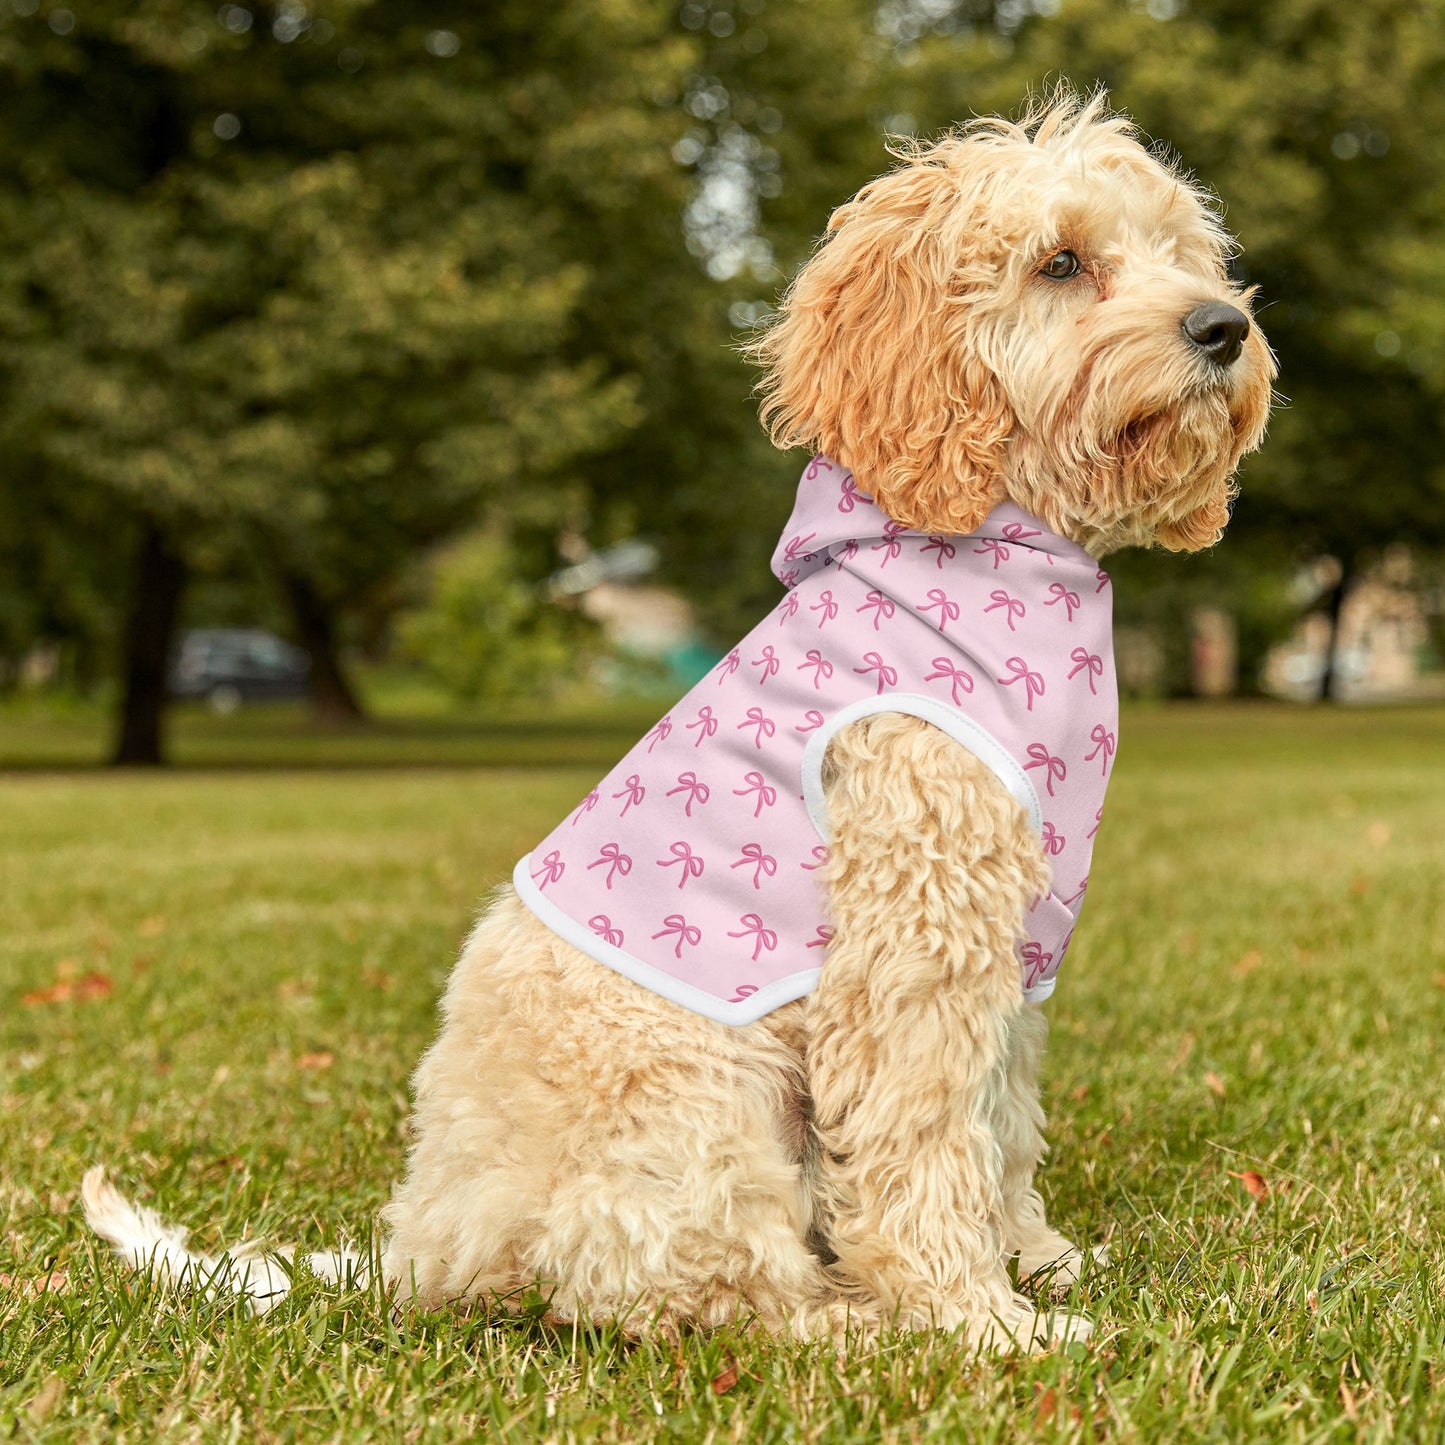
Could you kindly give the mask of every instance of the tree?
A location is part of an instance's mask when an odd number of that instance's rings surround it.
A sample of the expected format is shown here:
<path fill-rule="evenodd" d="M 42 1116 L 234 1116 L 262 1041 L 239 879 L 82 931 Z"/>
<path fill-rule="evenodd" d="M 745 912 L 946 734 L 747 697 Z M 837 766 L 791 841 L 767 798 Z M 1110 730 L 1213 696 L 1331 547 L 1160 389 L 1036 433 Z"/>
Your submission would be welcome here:
<path fill-rule="evenodd" d="M 691 50 L 653 0 L 492 5 L 454 30 L 435 29 L 427 6 L 351 0 L 314 19 L 295 2 L 262 12 L 228 4 L 201 23 L 177 0 L 99 1 L 78 18 L 68 11 L 0 18 L 0 429 L 7 466 L 84 497 L 122 519 L 108 542 L 132 552 L 118 762 L 159 761 L 162 678 L 189 558 L 198 550 L 263 550 L 321 650 L 340 610 L 388 583 L 416 550 L 490 511 L 552 529 L 577 505 L 576 461 L 639 422 L 639 380 L 572 334 L 595 258 L 547 187 L 563 170 L 593 177 L 598 207 L 626 210 L 634 226 L 673 224 L 687 185 L 668 155 L 679 121 L 652 98 L 660 85 L 680 91 Z"/>

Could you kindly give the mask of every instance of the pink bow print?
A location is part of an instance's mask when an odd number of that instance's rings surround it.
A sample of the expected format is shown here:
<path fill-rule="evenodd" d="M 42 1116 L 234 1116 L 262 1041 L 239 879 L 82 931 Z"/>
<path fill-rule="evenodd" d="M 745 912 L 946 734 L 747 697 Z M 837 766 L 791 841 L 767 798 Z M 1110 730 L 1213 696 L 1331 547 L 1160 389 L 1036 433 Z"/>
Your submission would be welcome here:
<path fill-rule="evenodd" d="M 999 677 L 995 680 L 1004 685 L 1010 685 L 1020 681 L 1024 682 L 1027 701 L 1027 709 L 1031 711 L 1034 697 L 1042 695 L 1045 690 L 1044 680 L 1041 674 L 1030 670 L 1024 659 L 1016 656 L 1006 659 L 1005 665 L 1011 675 L 1007 677 Z"/>
<path fill-rule="evenodd" d="M 885 689 L 896 685 L 898 676 L 896 669 L 886 663 L 877 651 L 870 651 L 863 654 L 864 667 L 852 669 L 855 674 L 866 675 L 871 672 L 877 672 L 877 686 L 876 695 L 881 695 Z"/>
<path fill-rule="evenodd" d="M 1032 987 L 1046 970 L 1053 957 L 1052 953 L 1045 952 L 1037 942 L 1028 942 L 1021 949 L 1022 961 L 1030 967 L 1024 983 L 1025 988 Z"/>
<path fill-rule="evenodd" d="M 930 552 L 937 552 L 935 560 L 937 567 L 941 569 L 947 561 L 952 560 L 956 554 L 956 549 L 954 545 L 946 536 L 939 534 L 930 534 L 927 542 L 921 549 L 921 555 L 925 555 Z"/>
<path fill-rule="evenodd" d="M 841 561 L 851 561 L 856 557 L 859 550 L 859 542 L 855 539 L 848 539 L 839 550 L 838 556 Z"/>
<path fill-rule="evenodd" d="M 879 631 L 882 618 L 892 618 L 896 610 L 895 603 L 884 594 L 876 589 L 867 591 L 865 602 L 856 609 L 859 614 L 873 609 L 873 624 L 875 631 Z"/>
<path fill-rule="evenodd" d="M 953 704 L 958 706 L 960 689 L 967 694 L 974 690 L 974 681 L 970 674 L 947 658 L 937 657 L 931 660 L 936 670 L 926 675 L 924 680 L 929 681 L 949 678 Z"/>
<path fill-rule="evenodd" d="M 829 925 L 818 925 L 815 932 L 815 937 L 806 944 L 804 948 L 826 948 L 831 942 L 835 935 L 835 929 Z"/>
<path fill-rule="evenodd" d="M 611 796 L 615 798 L 621 798 L 625 796 L 627 800 L 623 805 L 620 816 L 625 816 L 630 807 L 641 803 L 644 799 L 646 790 L 638 774 L 634 773 L 625 780 L 624 788 Z"/>
<path fill-rule="evenodd" d="M 676 936 L 675 958 L 680 959 L 683 945 L 696 946 L 701 940 L 701 931 L 698 927 L 688 924 L 682 914 L 671 914 L 663 919 L 663 930 L 650 936 L 654 939 Z"/>
<path fill-rule="evenodd" d="M 1083 897 L 1087 889 L 1088 883 L 1087 875 L 1080 883 L 1079 887 L 1076 893 L 1068 897 L 1062 898 L 1060 901 L 1067 905 L 1071 905 Z"/>
<path fill-rule="evenodd" d="M 1045 820 L 1042 828 L 1041 837 L 1041 842 L 1043 849 L 1048 856 L 1055 856 L 1062 852 L 1067 843 L 1064 836 L 1057 833 L 1054 824 Z"/>
<path fill-rule="evenodd" d="M 816 454 L 812 458 L 806 471 L 806 479 L 810 481 L 816 479 L 820 469 L 831 472 L 833 467 L 823 454 Z"/>
<path fill-rule="evenodd" d="M 827 865 L 830 859 L 830 852 L 826 846 L 820 845 L 812 847 L 811 854 L 814 861 L 810 863 L 805 862 L 800 865 L 804 870 L 813 871 Z"/>
<path fill-rule="evenodd" d="M 1046 789 L 1050 797 L 1054 795 L 1053 783 L 1055 779 L 1062 782 L 1067 778 L 1066 765 L 1062 759 L 1051 755 L 1043 743 L 1031 743 L 1027 749 L 1027 756 L 1032 760 L 1023 766 L 1025 771 L 1041 767 L 1046 770 Z"/>
<path fill-rule="evenodd" d="M 699 781 L 695 773 L 691 770 L 678 774 L 676 787 L 667 791 L 666 797 L 686 792 L 685 807 L 685 815 L 691 818 L 691 811 L 694 804 L 705 805 L 710 798 L 710 789 L 706 783 Z"/>
<path fill-rule="evenodd" d="M 575 827 L 578 821 L 595 807 L 600 800 L 600 790 L 594 788 L 584 799 L 572 815 L 571 824 Z"/>
<path fill-rule="evenodd" d="M 804 733 L 810 732 L 822 726 L 825 720 L 821 712 L 814 709 L 808 709 L 804 715 L 804 722 L 796 726 L 795 730 Z"/>
<path fill-rule="evenodd" d="M 934 588 L 929 590 L 926 603 L 919 605 L 919 612 L 925 612 L 936 609 L 939 611 L 938 625 L 940 632 L 945 632 L 948 621 L 956 621 L 960 615 L 959 604 L 950 599 L 942 589 Z"/>
<path fill-rule="evenodd" d="M 1103 662 L 1101 656 L 1090 654 L 1084 647 L 1075 647 L 1069 657 L 1076 665 L 1066 676 L 1070 680 L 1081 671 L 1087 669 L 1086 677 L 1091 693 L 1097 695 L 1094 678 L 1103 674 Z"/>
<path fill-rule="evenodd" d="M 762 669 L 761 675 L 759 679 L 759 686 L 764 685 L 769 678 L 776 674 L 781 664 L 774 647 L 770 645 L 765 645 L 762 650 L 763 655 L 758 659 L 753 660 L 752 665 Z"/>
<path fill-rule="evenodd" d="M 1003 589 L 996 589 L 990 592 L 991 603 L 982 610 L 985 614 L 999 608 L 1005 608 L 1007 625 L 1010 631 L 1015 631 L 1014 617 L 1021 618 L 1027 614 L 1025 604 L 1020 600 L 1014 599 Z"/>
<path fill-rule="evenodd" d="M 974 555 L 987 555 L 992 554 L 992 567 L 996 571 L 1001 561 L 1007 561 L 1010 555 L 1009 548 L 996 539 L 985 538 L 978 547 L 973 548 Z"/>
<path fill-rule="evenodd" d="M 767 783 L 762 773 L 754 770 L 746 772 L 744 780 L 749 786 L 731 791 L 737 796 L 756 795 L 755 818 L 759 816 L 764 806 L 774 806 L 777 796 L 776 789 Z"/>
<path fill-rule="evenodd" d="M 1045 607 L 1055 605 L 1061 602 L 1066 606 L 1066 621 L 1072 621 L 1074 611 L 1081 606 L 1081 599 L 1078 593 L 1069 589 L 1063 584 L 1059 582 L 1050 583 L 1049 591 L 1052 595 L 1051 600 L 1045 603 Z"/>
<path fill-rule="evenodd" d="M 1114 733 L 1107 730 L 1103 724 L 1097 724 L 1091 731 L 1091 739 L 1096 745 L 1093 751 L 1086 755 L 1085 761 L 1092 760 L 1097 756 L 1101 758 L 1101 768 L 1103 773 L 1107 773 L 1110 759 L 1116 749 L 1116 738 Z"/>
<path fill-rule="evenodd" d="M 694 721 L 686 725 L 687 729 L 699 729 L 695 742 L 695 746 L 700 746 L 703 740 L 712 736 L 718 730 L 719 724 L 711 706 L 703 705 L 700 709 Z"/>
<path fill-rule="evenodd" d="M 791 562 L 797 560 L 808 543 L 816 533 L 811 532 L 803 535 L 796 535 L 787 541 L 783 554 L 783 560 Z"/>
<path fill-rule="evenodd" d="M 606 915 L 598 914 L 588 919 L 588 926 L 607 943 L 615 947 L 621 947 L 624 941 L 624 936 L 621 930 L 614 927 Z"/>
<path fill-rule="evenodd" d="M 650 739 L 647 751 L 649 755 L 658 742 L 665 741 L 673 729 L 673 725 L 669 716 L 664 716 L 646 736 Z"/>
<path fill-rule="evenodd" d="M 821 688 L 821 681 L 832 677 L 834 670 L 833 664 L 825 658 L 818 649 L 811 649 L 806 654 L 806 660 L 798 666 L 796 670 L 806 670 L 811 666 L 814 670 L 814 683 L 815 689 Z"/>
<path fill-rule="evenodd" d="M 1110 578 L 1106 572 L 1101 569 L 1096 572 L 1097 585 L 1095 590 L 1096 594 L 1102 592 L 1104 588 L 1110 585 Z"/>
<path fill-rule="evenodd" d="M 738 986 L 729 1001 L 735 1003 L 743 1002 L 758 991 L 756 985 L 746 983 Z"/>
<path fill-rule="evenodd" d="M 777 948 L 777 934 L 765 926 L 759 915 L 749 912 L 741 916 L 739 920 L 743 925 L 742 931 L 728 931 L 728 936 L 738 938 L 754 937 L 754 943 L 752 955 L 753 961 L 757 960 L 761 951 L 765 948 L 770 952 Z"/>
<path fill-rule="evenodd" d="M 809 610 L 821 613 L 819 624 L 820 629 L 837 616 L 839 605 L 835 600 L 831 590 L 824 590 L 819 595 L 819 600 L 817 604 L 810 606 Z"/>
<path fill-rule="evenodd" d="M 883 527 L 884 540 L 874 546 L 871 550 L 884 552 L 885 556 L 880 562 L 880 569 L 884 568 L 889 560 L 896 559 L 901 553 L 903 547 L 898 535 L 905 529 L 898 523 L 889 520 Z"/>
<path fill-rule="evenodd" d="M 784 626 L 798 612 L 800 605 L 800 599 L 797 591 L 790 591 L 778 609 L 779 626 Z"/>
<path fill-rule="evenodd" d="M 741 663 L 739 651 L 734 648 L 715 669 L 720 683 L 737 671 Z"/>
<path fill-rule="evenodd" d="M 561 859 L 559 850 L 553 849 L 542 861 L 542 867 L 531 875 L 538 883 L 539 889 L 559 880 L 565 871 L 565 865 Z"/>
<path fill-rule="evenodd" d="M 766 854 L 758 843 L 745 843 L 741 850 L 742 856 L 730 865 L 731 869 L 750 865 L 754 867 L 753 886 L 760 890 L 760 877 L 764 874 L 770 877 L 775 875 L 778 867 L 776 858 Z"/>
<path fill-rule="evenodd" d="M 1091 839 L 1095 837 L 1101 824 L 1102 818 L 1102 808 L 1096 811 L 1094 827 L 1089 830 L 1086 837 Z"/>
<path fill-rule="evenodd" d="M 758 749 L 762 748 L 764 736 L 772 737 L 776 730 L 775 722 L 764 715 L 759 707 L 755 706 L 748 710 L 745 720 L 736 726 L 738 731 L 750 727 L 756 728 L 755 745 Z"/>
<path fill-rule="evenodd" d="M 670 844 L 671 858 L 657 860 L 658 866 L 667 867 L 681 864 L 681 871 L 678 885 L 680 890 L 690 878 L 700 876 L 704 870 L 704 860 L 694 852 L 690 844 L 684 841 L 677 841 Z"/>
<path fill-rule="evenodd" d="M 850 513 L 855 507 L 859 499 L 859 492 L 855 481 L 850 473 L 843 478 L 840 488 L 840 497 L 838 503 L 838 510 L 843 513 Z"/>
<path fill-rule="evenodd" d="M 1020 523 L 1015 522 L 1005 525 L 1002 529 L 1003 535 L 1008 540 L 1017 544 L 1023 541 L 1023 539 L 1043 535 L 1040 531 L 1027 529 Z"/>
<path fill-rule="evenodd" d="M 609 868 L 604 883 L 608 891 L 612 888 L 615 875 L 619 873 L 625 877 L 630 873 L 632 866 L 632 858 L 621 851 L 617 842 L 608 842 L 601 846 L 599 858 L 587 865 L 588 870 L 605 865 Z"/>

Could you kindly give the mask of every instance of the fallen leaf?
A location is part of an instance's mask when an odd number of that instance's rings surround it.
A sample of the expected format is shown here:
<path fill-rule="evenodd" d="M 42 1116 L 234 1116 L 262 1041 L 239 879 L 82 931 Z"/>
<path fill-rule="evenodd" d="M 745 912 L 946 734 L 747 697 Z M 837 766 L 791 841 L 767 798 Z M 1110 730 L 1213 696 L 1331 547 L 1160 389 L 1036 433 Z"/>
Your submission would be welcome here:
<path fill-rule="evenodd" d="M 1259 950 L 1250 950 L 1241 956 L 1234 964 L 1232 970 L 1235 976 L 1243 977 L 1260 967 L 1264 960 L 1263 955 Z"/>
<path fill-rule="evenodd" d="M 89 973 L 82 977 L 62 978 L 52 985 L 23 994 L 20 1002 L 25 1006 L 33 1006 L 74 1001 L 89 1001 L 108 996 L 114 989 L 114 982 L 107 974 Z"/>
<path fill-rule="evenodd" d="M 1035 1414 L 1035 1424 L 1041 1426 L 1053 1422 L 1057 1409 L 1057 1395 L 1053 1387 L 1041 1389 L 1037 1396 Z"/>
<path fill-rule="evenodd" d="M 1071 1091 L 1070 1096 L 1073 1101 L 1081 1103 L 1087 1099 L 1090 1091 L 1090 1086 L 1086 1083 L 1082 1083 Z"/>
<path fill-rule="evenodd" d="M 1241 1172 L 1227 1171 L 1229 1176 L 1239 1180 L 1247 1192 L 1256 1200 L 1263 1200 L 1269 1192 L 1268 1182 L 1255 1170 L 1246 1170 Z"/>
<path fill-rule="evenodd" d="M 48 1294 L 61 1294 L 69 1292 L 70 1284 L 66 1270 L 62 1268 L 43 1276 L 26 1278 L 12 1273 L 0 1272 L 0 1289 L 13 1289 L 25 1298 L 35 1298 Z"/>
<path fill-rule="evenodd" d="M 1203 1081 L 1210 1091 L 1220 1098 L 1225 1097 L 1226 1091 L 1225 1079 L 1213 1070 L 1204 1072 Z"/>
<path fill-rule="evenodd" d="M 726 1368 L 711 1380 L 711 1389 L 714 1394 L 720 1396 L 732 1390 L 738 1382 L 739 1376 L 739 1370 L 735 1359 L 729 1354 L 729 1362 Z"/>
<path fill-rule="evenodd" d="M 304 1054 L 295 1059 L 295 1068 L 303 1070 L 323 1071 L 331 1068 L 334 1062 L 334 1053 L 327 1051 L 318 1051 Z"/>

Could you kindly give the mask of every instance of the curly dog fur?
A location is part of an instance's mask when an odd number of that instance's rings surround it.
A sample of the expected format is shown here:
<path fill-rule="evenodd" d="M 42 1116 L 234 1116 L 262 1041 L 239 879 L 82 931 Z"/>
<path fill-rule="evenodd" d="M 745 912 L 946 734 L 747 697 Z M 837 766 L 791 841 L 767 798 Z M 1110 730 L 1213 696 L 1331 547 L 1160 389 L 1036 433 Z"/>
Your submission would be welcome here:
<path fill-rule="evenodd" d="M 1037 1080 L 1046 1027 L 1038 1008 L 1023 1004 L 1015 947 L 1025 909 L 1047 884 L 1049 866 L 1020 806 L 973 753 L 918 718 L 883 713 L 849 725 L 832 740 L 824 782 L 834 839 L 826 886 L 835 933 L 817 991 L 742 1028 L 715 1023 L 652 994 L 558 939 L 504 887 L 474 929 L 445 994 L 441 1033 L 417 1069 L 410 1167 L 388 1207 L 384 1272 L 395 1289 L 421 1303 L 510 1297 L 541 1283 L 557 1319 L 609 1317 L 665 1334 L 749 1316 L 768 1331 L 835 1337 L 893 1326 L 961 1328 L 980 1347 L 1038 1346 L 1088 1333 L 1082 1318 L 1042 1314 L 1011 1285 L 1007 1264 L 1074 1275 L 1080 1253 L 1048 1224 L 1033 1176 L 1045 1148 Z M 1256 327 L 1226 366 L 1204 357 L 1182 329 L 1185 316 L 1208 302 L 1249 309 L 1226 272 L 1230 243 L 1209 200 L 1102 104 L 1059 93 L 1016 123 L 981 119 L 934 143 L 906 145 L 897 166 L 841 207 L 752 352 L 765 369 L 763 414 L 779 446 L 812 445 L 849 467 L 892 519 L 924 532 L 968 533 L 1007 498 L 1099 556 L 1122 545 L 1210 546 L 1227 522 L 1234 468 L 1265 430 L 1274 361 Z M 107 1185 L 88 1180 L 92 1219 L 107 1234 Z"/>

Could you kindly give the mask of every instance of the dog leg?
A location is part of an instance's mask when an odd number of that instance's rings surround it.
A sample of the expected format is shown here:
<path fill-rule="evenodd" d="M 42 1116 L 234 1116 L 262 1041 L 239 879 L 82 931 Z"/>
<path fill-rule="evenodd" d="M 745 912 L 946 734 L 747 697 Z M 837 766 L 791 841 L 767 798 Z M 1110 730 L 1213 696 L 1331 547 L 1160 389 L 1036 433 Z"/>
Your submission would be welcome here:
<path fill-rule="evenodd" d="M 688 1012 L 595 962 L 550 932 L 506 889 L 473 933 L 446 992 L 443 1030 L 418 1069 L 409 1172 L 385 1213 L 392 1231 L 383 1270 L 405 1296 L 425 1305 L 465 1298 L 505 1305 L 536 1289 L 549 1297 L 555 1319 L 618 1319 L 629 1332 L 675 1335 L 685 1323 L 715 1325 L 752 1315 L 764 1328 L 786 1332 L 798 1310 L 827 1292 L 821 1264 L 808 1247 L 810 1196 L 803 1180 L 802 1002 L 745 1028 L 730 1028 Z"/>
<path fill-rule="evenodd" d="M 1047 883 L 1042 854 L 1016 801 L 978 759 L 940 731 L 911 717 L 883 713 L 847 727 L 832 742 L 825 781 L 833 836 L 830 882 L 834 937 L 809 1014 L 808 1066 L 817 1137 L 820 1204 L 838 1275 L 909 1327 L 964 1327 L 981 1347 L 1034 1346 L 1087 1335 L 1088 1321 L 1066 1316 L 1038 1316 L 1032 1303 L 1014 1295 L 1006 1270 L 1005 1160 L 995 1126 L 1013 1025 L 1023 1004 L 1014 944 L 1026 906 Z"/>
<path fill-rule="evenodd" d="M 1045 1117 L 1039 1101 L 1038 1073 L 1047 1037 L 1047 1021 L 1040 1007 L 1026 1003 L 1011 1023 L 1008 1052 L 994 1118 L 994 1128 L 1003 1156 L 1003 1223 L 1006 1252 L 1017 1257 L 1020 1283 L 1036 1275 L 1057 1290 L 1067 1289 L 1078 1279 L 1083 1260 L 1078 1248 L 1047 1224 L 1043 1200 L 1035 1187 L 1035 1172 L 1047 1148 L 1044 1136 Z"/>

